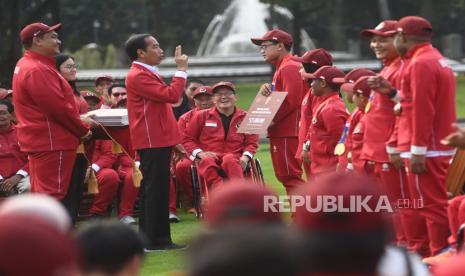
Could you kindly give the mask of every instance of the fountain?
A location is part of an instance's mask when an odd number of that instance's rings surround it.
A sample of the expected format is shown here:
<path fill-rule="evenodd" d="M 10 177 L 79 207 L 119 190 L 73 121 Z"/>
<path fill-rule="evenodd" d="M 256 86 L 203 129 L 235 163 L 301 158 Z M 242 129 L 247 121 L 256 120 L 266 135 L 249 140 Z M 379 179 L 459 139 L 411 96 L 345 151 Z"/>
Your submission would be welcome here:
<path fill-rule="evenodd" d="M 266 23 L 269 19 L 270 15 L 270 4 L 261 3 L 259 0 L 234 0 L 221 15 L 216 15 L 209 24 L 202 38 L 196 56 L 257 56 L 257 47 L 250 42 L 250 37 L 260 37 L 269 29 Z M 279 6 L 274 6 L 274 11 L 277 15 L 282 17 L 288 22 L 292 21 L 293 17 L 292 13 L 287 9 Z M 302 43 L 301 47 L 306 50 L 315 48 L 310 36 L 302 28 L 301 33 Z"/>

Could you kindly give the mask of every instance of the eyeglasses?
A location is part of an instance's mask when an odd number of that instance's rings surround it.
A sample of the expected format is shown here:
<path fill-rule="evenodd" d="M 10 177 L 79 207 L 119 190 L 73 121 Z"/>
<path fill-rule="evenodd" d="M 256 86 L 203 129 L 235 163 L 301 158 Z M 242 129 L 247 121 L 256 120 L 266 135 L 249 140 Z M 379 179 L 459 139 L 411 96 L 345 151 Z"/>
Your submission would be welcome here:
<path fill-rule="evenodd" d="M 79 66 L 76 64 L 68 64 L 70 65 L 66 65 L 64 68 L 71 70 L 72 69 L 78 69 Z"/>
<path fill-rule="evenodd" d="M 270 43 L 268 44 L 264 44 L 260 45 L 260 50 L 266 50 L 269 46 L 273 46 L 278 44 L 276 43 Z"/>
<path fill-rule="evenodd" d="M 125 96 L 127 94 L 125 93 L 112 93 L 111 95 L 115 97 Z"/>

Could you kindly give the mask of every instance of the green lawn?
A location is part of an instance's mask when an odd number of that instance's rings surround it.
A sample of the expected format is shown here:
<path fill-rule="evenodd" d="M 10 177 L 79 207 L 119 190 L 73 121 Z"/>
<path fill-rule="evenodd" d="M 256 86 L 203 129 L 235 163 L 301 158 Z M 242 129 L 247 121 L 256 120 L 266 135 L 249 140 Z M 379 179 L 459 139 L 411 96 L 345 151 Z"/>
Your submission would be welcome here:
<path fill-rule="evenodd" d="M 142 273 L 142 275 L 169 275 L 174 272 L 178 271 L 182 271 L 185 266 L 185 262 L 183 258 L 184 251 L 169 251 L 167 252 L 153 253 L 147 254 Z M 177 224 L 172 224 L 172 236 L 175 243 L 188 243 L 202 227 L 200 222 L 191 215 L 181 210 L 179 214 L 182 221 Z M 284 189 L 278 182 L 274 176 L 269 154 L 269 144 L 261 144 L 257 156 L 260 159 L 267 184 L 270 187 L 279 194 L 284 194 Z M 238 106 L 247 110 L 259 87 L 259 84 L 241 84 L 236 85 L 238 98 Z M 465 118 L 465 77 L 459 77 L 457 83 L 457 114 L 459 118 Z"/>

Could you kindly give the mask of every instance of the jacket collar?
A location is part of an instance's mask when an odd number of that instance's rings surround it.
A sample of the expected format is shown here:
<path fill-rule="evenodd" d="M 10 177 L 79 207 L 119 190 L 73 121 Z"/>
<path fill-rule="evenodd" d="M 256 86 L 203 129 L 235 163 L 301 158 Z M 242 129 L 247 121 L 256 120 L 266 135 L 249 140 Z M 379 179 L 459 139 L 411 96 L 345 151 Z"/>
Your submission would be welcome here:
<path fill-rule="evenodd" d="M 417 52 L 424 48 L 431 47 L 431 43 L 430 42 L 426 42 L 424 43 L 420 43 L 411 48 L 405 55 L 404 57 L 405 59 L 409 59 L 413 57 Z"/>
<path fill-rule="evenodd" d="M 24 53 L 24 57 L 26 57 L 38 60 L 43 63 L 52 67 L 55 68 L 55 59 L 40 54 L 34 51 L 28 50 Z"/>
<path fill-rule="evenodd" d="M 133 61 L 133 64 L 136 64 L 156 74 L 159 74 L 159 71 L 157 67 L 156 66 L 152 66 L 138 61 Z"/>
<path fill-rule="evenodd" d="M 282 58 L 278 60 L 271 62 L 274 66 L 275 66 L 276 70 L 280 68 L 280 67 L 283 63 L 287 63 L 291 58 L 291 54 L 289 53 L 287 54 Z"/>

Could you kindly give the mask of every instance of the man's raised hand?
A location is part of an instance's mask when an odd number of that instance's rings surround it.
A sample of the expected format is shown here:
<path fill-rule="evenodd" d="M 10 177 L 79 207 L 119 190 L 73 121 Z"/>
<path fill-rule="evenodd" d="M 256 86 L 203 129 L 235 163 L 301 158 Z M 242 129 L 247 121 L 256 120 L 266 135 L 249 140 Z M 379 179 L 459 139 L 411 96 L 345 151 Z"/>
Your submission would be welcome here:
<path fill-rule="evenodd" d="M 180 71 L 187 71 L 188 65 L 188 56 L 184 54 L 182 54 L 182 47 L 183 46 L 179 45 L 177 46 L 176 46 L 174 59 L 177 66 L 177 70 Z"/>

